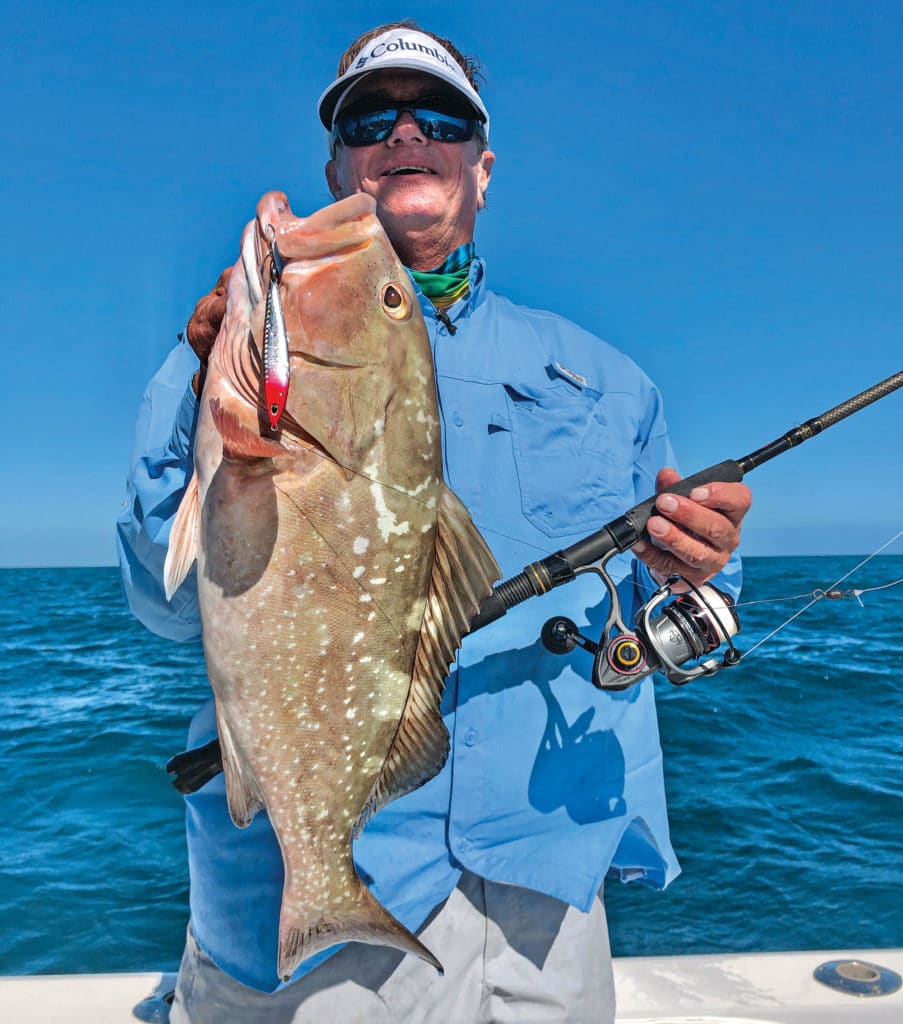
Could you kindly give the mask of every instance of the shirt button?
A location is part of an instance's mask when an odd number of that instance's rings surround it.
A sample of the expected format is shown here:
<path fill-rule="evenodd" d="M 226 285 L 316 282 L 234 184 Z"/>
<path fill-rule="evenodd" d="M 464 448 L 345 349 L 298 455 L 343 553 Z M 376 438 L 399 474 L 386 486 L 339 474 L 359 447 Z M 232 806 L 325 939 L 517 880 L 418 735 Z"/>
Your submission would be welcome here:
<path fill-rule="evenodd" d="M 453 421 L 456 426 L 461 427 L 464 421 L 460 413 L 456 412 L 453 417 Z"/>
<path fill-rule="evenodd" d="M 466 746 L 471 747 L 475 746 L 477 743 L 479 738 L 477 732 L 471 728 L 465 734 L 464 741 Z"/>

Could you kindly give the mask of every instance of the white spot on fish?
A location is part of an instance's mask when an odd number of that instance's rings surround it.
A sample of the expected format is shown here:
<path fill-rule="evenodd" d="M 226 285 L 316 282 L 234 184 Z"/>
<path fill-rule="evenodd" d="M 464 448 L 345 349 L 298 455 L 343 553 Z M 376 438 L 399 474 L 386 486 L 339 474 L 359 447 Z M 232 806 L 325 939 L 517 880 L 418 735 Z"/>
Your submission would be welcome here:
<path fill-rule="evenodd" d="M 370 488 L 377 516 L 377 527 L 384 542 L 388 542 L 391 536 L 398 536 L 410 533 L 410 523 L 406 521 L 399 523 L 395 514 L 386 506 L 384 490 L 381 484 L 374 479 Z M 376 476 L 379 466 L 367 466 L 364 472 L 371 476 Z"/>
<path fill-rule="evenodd" d="M 354 707 L 350 707 L 346 713 L 346 717 L 350 720 L 354 719 L 356 715 L 356 710 Z"/>
<path fill-rule="evenodd" d="M 378 577 L 377 578 L 373 578 L 368 581 L 372 585 L 380 585 L 386 583 L 386 577 Z"/>
<path fill-rule="evenodd" d="M 356 555 L 361 555 L 365 553 L 369 546 L 369 541 L 367 538 L 359 536 L 353 541 L 353 550 Z"/>
<path fill-rule="evenodd" d="M 353 579 L 359 579 L 363 575 L 365 571 L 365 567 L 361 565 L 356 567 L 353 571 Z"/>
<path fill-rule="evenodd" d="M 359 602 L 369 602 L 372 600 L 372 596 L 368 593 L 364 593 L 359 596 Z"/>

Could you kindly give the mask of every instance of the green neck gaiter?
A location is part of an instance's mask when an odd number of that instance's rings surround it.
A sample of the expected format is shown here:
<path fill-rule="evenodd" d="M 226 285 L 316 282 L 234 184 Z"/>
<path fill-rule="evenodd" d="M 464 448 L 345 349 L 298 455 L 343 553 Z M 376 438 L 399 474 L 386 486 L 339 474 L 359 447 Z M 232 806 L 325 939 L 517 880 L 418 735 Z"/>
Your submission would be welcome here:
<path fill-rule="evenodd" d="M 467 242 L 455 249 L 438 268 L 425 272 L 413 270 L 409 272 L 425 296 L 430 299 L 438 309 L 445 309 L 467 294 L 469 287 L 469 276 L 470 266 L 475 254 L 475 243 Z"/>

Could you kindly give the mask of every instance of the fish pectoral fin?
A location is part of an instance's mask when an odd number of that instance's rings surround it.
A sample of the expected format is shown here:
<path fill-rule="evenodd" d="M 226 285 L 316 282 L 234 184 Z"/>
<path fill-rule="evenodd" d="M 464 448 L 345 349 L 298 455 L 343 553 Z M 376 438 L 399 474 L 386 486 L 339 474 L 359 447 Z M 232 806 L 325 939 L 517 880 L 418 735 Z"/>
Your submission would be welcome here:
<path fill-rule="evenodd" d="M 262 436 L 243 424 L 233 411 L 225 409 L 218 398 L 214 397 L 210 401 L 211 416 L 222 440 L 224 456 L 236 461 L 246 461 L 264 458 L 272 458 L 286 453 L 287 449 L 277 441 Z"/>
<path fill-rule="evenodd" d="M 440 771 L 448 756 L 449 736 L 439 711 L 445 678 L 471 620 L 501 574 L 498 565 L 463 504 L 451 490 L 444 485 L 439 507 L 435 557 L 409 692 L 394 741 L 354 829 L 356 836 L 373 814 L 392 800 L 419 787 Z"/>
<path fill-rule="evenodd" d="M 287 982 L 302 961 L 315 953 L 340 943 L 354 941 L 391 947 L 417 955 L 435 967 L 441 976 L 444 972 L 441 963 L 419 939 L 400 923 L 370 892 L 354 872 L 349 889 L 351 894 L 340 907 L 331 908 L 317 916 L 308 912 L 302 920 L 290 912 L 291 894 L 288 883 L 284 894 L 280 919 L 277 970 L 281 979 Z"/>
<path fill-rule="evenodd" d="M 265 805 L 259 786 L 247 761 L 236 745 L 228 724 L 217 708 L 217 722 L 226 787 L 227 804 L 230 816 L 237 828 L 244 829 L 249 825 L 256 814 Z"/>
<path fill-rule="evenodd" d="M 196 559 L 199 527 L 199 498 L 197 473 L 194 472 L 176 514 L 171 531 L 164 567 L 163 579 L 166 600 L 170 601 L 175 592 L 185 579 Z"/>

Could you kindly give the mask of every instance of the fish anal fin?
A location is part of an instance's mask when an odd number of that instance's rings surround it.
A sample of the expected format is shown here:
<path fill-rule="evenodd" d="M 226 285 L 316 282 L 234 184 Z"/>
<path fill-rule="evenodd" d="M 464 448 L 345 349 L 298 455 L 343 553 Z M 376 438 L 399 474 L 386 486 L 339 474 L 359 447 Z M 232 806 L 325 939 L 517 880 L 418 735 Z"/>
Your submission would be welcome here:
<path fill-rule="evenodd" d="M 164 566 L 163 580 L 166 600 L 169 601 L 187 576 L 196 559 L 197 553 L 199 522 L 199 497 L 197 472 L 192 476 L 178 509 L 172 526 Z"/>
<path fill-rule="evenodd" d="M 308 911 L 303 918 L 292 912 L 288 888 L 284 896 L 280 918 L 277 969 L 280 979 L 288 981 L 301 962 L 314 954 L 337 944 L 352 941 L 391 947 L 417 955 L 432 965 L 440 974 L 444 973 L 442 965 L 424 944 L 385 909 L 370 892 L 357 875 L 353 872 L 351 900 L 341 906 L 321 913 Z"/>
<path fill-rule="evenodd" d="M 259 787 L 247 761 L 236 746 L 228 724 L 222 715 L 217 712 L 217 725 L 220 743 L 223 770 L 225 777 L 227 801 L 230 816 L 236 827 L 242 829 L 248 826 L 257 812 L 265 805 Z"/>
<path fill-rule="evenodd" d="M 394 799 L 419 787 L 440 771 L 448 756 L 449 736 L 439 711 L 445 678 L 471 620 L 501 574 L 497 564 L 463 504 L 450 489 L 444 486 L 439 508 L 435 557 L 409 692 L 392 745 L 354 829 L 356 836 L 373 814 Z"/>
<path fill-rule="evenodd" d="M 234 461 L 245 461 L 266 458 L 272 458 L 286 453 L 284 446 L 274 440 L 260 435 L 241 422 L 236 413 L 225 408 L 217 397 L 210 399 L 210 409 L 214 424 L 221 437 L 224 455 Z"/>

